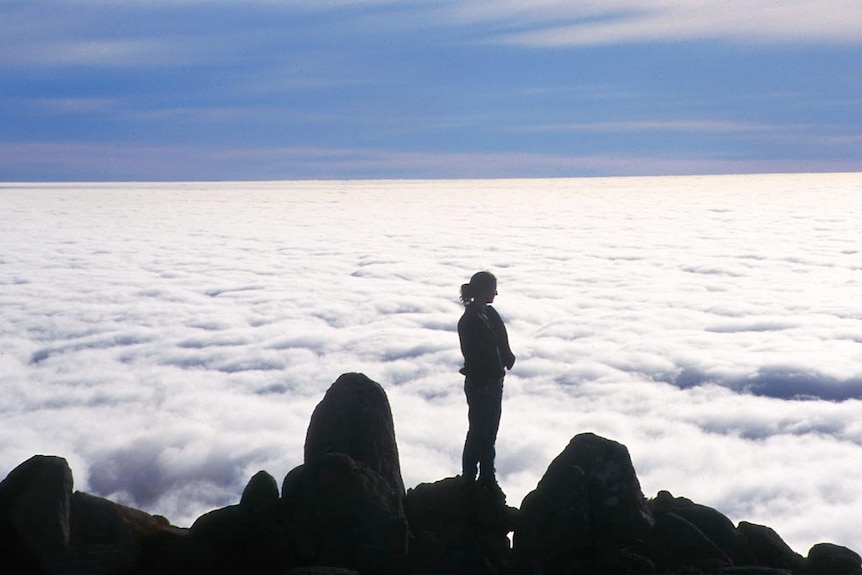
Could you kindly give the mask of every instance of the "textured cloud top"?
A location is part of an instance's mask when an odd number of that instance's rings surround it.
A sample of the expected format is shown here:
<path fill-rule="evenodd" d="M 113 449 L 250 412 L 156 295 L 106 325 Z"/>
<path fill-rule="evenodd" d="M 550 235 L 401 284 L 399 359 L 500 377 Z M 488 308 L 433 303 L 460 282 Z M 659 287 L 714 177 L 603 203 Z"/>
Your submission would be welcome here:
<path fill-rule="evenodd" d="M 313 408 L 340 373 L 359 370 L 384 386 L 391 401 L 406 487 L 458 473 L 466 422 L 456 325 L 461 312 L 457 289 L 475 271 L 488 268 L 499 277 L 497 307 L 506 321 L 518 363 L 507 378 L 497 460 L 501 484 L 514 505 L 535 486 L 548 464 L 576 432 L 591 431 L 627 444 L 646 495 L 665 489 L 718 508 L 733 519 L 769 524 L 801 552 L 822 539 L 862 549 L 855 521 L 862 509 L 856 477 L 862 476 L 862 299 L 862 255 L 857 224 L 862 208 L 862 175 L 825 175 L 545 180 L 322 182 L 199 184 L 0 185 L 0 304 L 3 321 L 0 331 L 0 474 L 37 452 L 69 458 L 78 488 L 188 524 L 204 511 L 238 501 L 245 481 L 260 468 L 280 478 L 301 461 L 306 428 Z"/>

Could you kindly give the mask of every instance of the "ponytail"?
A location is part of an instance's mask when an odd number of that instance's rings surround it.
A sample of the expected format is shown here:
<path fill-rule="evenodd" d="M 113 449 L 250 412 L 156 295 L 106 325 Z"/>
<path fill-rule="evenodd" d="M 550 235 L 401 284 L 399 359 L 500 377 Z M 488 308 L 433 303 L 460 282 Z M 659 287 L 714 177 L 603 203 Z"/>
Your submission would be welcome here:
<path fill-rule="evenodd" d="M 474 287 L 470 283 L 466 283 L 461 285 L 460 292 L 460 301 L 465 305 L 469 304 L 473 300 L 475 296 Z"/>

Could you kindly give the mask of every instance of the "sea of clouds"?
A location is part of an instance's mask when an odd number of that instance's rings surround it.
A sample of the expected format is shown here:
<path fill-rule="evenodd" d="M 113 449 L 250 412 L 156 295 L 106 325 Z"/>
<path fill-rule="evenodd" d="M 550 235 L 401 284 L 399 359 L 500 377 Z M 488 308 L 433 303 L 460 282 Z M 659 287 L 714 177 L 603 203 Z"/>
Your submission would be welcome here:
<path fill-rule="evenodd" d="M 862 550 L 862 293 L 862 174 L 525 180 L 122 184 L 0 184 L 0 477 L 37 452 L 68 458 L 77 488 L 188 524 L 205 512 L 237 501 L 248 478 L 262 468 L 280 479 L 300 462 L 310 412 L 342 372 L 361 371 L 385 387 L 392 406 L 406 487 L 458 474 L 466 422 L 456 324 L 461 312 L 457 290 L 476 270 L 489 269 L 499 277 L 497 308 L 507 322 L 517 362 L 507 378 L 497 461 L 500 484 L 516 506 L 574 434 L 590 431 L 627 444 L 647 497 L 662 489 L 717 508 L 733 519 L 770 525 L 803 555 L 814 542 L 829 541 Z"/>

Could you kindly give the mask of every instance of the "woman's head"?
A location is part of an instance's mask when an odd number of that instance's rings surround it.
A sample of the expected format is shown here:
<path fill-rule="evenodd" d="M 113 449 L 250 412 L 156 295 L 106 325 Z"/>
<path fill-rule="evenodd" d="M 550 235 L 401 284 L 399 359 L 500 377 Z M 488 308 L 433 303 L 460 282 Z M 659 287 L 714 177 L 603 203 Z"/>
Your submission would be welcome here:
<path fill-rule="evenodd" d="M 492 302 L 496 294 L 497 282 L 496 277 L 491 273 L 487 271 L 481 271 L 476 273 L 471 277 L 470 282 L 461 286 L 460 297 L 461 301 L 466 305 L 475 301 L 483 304 Z"/>

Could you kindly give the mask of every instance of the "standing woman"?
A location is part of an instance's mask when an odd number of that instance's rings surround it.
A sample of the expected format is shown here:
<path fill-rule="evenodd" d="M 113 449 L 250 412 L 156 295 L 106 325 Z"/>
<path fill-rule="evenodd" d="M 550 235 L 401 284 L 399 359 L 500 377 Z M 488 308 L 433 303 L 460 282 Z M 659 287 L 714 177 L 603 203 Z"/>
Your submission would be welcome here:
<path fill-rule="evenodd" d="M 480 484 L 496 486 L 494 463 L 496 437 L 500 422 L 503 384 L 505 369 L 511 369 L 516 359 L 509 347 L 507 332 L 500 316 L 491 305 L 497 293 L 497 282 L 494 275 L 485 270 L 472 275 L 469 283 L 461 285 L 460 299 L 466 308 L 458 323 L 458 329 L 461 350 L 464 358 L 464 367 L 459 371 L 466 376 L 464 387 L 468 405 L 468 416 L 469 426 L 462 458 L 462 478 L 467 482 L 475 481 L 478 467 Z"/>

